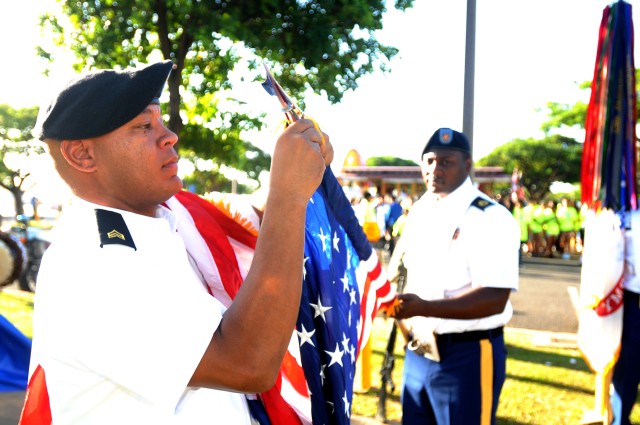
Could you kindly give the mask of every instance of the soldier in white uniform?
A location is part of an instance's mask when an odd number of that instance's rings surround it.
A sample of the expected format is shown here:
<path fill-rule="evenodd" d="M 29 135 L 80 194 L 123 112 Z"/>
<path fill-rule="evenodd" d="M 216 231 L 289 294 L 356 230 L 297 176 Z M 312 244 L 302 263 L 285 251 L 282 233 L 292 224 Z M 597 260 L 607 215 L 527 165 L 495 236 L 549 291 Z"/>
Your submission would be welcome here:
<path fill-rule="evenodd" d="M 640 364 L 637 359 L 640 351 L 640 211 L 632 209 L 629 213 L 630 226 L 624 231 L 625 243 L 625 268 L 623 277 L 622 322 L 622 332 L 619 349 L 619 354 L 612 374 L 612 390 L 610 395 L 613 418 L 611 425 L 630 425 L 630 415 L 636 403 L 640 381 Z"/>
<path fill-rule="evenodd" d="M 408 272 L 405 293 L 399 296 L 401 303 L 396 317 L 405 321 L 411 332 L 404 367 L 402 399 L 404 425 L 417 424 L 459 425 L 480 424 L 494 424 L 499 395 L 505 378 L 506 356 L 502 328 L 512 317 L 512 308 L 509 299 L 510 292 L 518 287 L 518 266 L 519 232 L 517 223 L 507 209 L 493 201 L 474 186 L 469 176 L 472 164 L 470 146 L 465 135 L 448 128 L 441 128 L 434 133 L 423 150 L 421 166 L 427 191 L 413 206 L 409 213 L 398 248 Z"/>
<path fill-rule="evenodd" d="M 271 180 L 252 266 L 228 310 L 209 293 L 187 253 L 176 215 L 162 204 L 183 188 L 178 173 L 177 136 L 164 125 L 158 98 L 173 67 L 169 60 L 138 69 L 96 71 L 71 81 L 41 113 L 38 122 L 39 138 L 45 141 L 58 171 L 77 197 L 56 228 L 57 237 L 45 254 L 39 276 L 35 304 L 30 379 L 21 423 L 100 424 L 250 424 L 251 420 L 245 393 L 259 393 L 273 387 L 295 325 L 301 292 L 305 214 L 309 198 L 313 195 L 333 154 L 329 141 L 309 120 L 300 120 L 283 131 L 276 144 L 271 169 Z"/>

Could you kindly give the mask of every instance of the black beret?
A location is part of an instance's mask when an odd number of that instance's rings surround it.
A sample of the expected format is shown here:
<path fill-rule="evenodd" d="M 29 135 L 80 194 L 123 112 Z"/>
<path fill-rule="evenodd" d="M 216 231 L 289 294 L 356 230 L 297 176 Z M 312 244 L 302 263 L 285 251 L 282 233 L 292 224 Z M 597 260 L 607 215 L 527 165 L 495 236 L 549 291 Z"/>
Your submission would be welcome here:
<path fill-rule="evenodd" d="M 422 152 L 422 156 L 427 152 L 437 149 L 448 149 L 460 151 L 471 154 L 470 144 L 467 138 L 464 134 L 449 128 L 441 128 L 436 130 L 427 143 Z"/>
<path fill-rule="evenodd" d="M 41 140 L 48 138 L 63 140 L 75 140 L 102 136 L 122 126 L 137 116 L 151 103 L 157 103 L 172 68 L 172 62 L 168 60 L 141 67 L 123 70 L 100 70 L 91 72 L 70 81 L 55 97 L 48 106 L 40 111 L 34 133 Z"/>

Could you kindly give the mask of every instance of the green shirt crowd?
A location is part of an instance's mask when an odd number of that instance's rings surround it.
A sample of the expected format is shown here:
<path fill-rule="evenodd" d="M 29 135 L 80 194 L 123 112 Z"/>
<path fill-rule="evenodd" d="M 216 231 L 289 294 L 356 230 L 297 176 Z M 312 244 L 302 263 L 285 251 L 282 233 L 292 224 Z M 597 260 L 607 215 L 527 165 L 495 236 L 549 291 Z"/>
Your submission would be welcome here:
<path fill-rule="evenodd" d="M 555 257 L 560 256 L 566 259 L 581 252 L 582 246 L 581 236 L 584 218 L 584 209 L 579 210 L 573 201 L 563 197 L 559 203 L 553 200 L 546 200 L 541 203 L 534 201 L 526 202 L 521 200 L 517 200 L 512 210 L 513 215 L 520 225 L 522 248 L 524 253 L 533 256 Z"/>

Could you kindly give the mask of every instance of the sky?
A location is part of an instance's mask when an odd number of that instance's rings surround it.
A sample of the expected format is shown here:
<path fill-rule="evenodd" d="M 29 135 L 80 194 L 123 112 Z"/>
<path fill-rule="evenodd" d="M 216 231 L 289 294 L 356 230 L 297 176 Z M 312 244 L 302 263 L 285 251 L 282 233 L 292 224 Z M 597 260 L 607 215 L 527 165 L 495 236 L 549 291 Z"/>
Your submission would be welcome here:
<path fill-rule="evenodd" d="M 331 138 L 335 152 L 334 170 L 340 166 L 349 150 L 356 149 L 364 160 L 372 156 L 394 156 L 417 161 L 426 141 L 437 128 L 446 126 L 462 131 L 465 44 L 466 0 L 416 0 L 413 8 L 401 13 L 390 7 L 383 19 L 384 28 L 375 35 L 381 43 L 396 47 L 401 51 L 391 62 L 391 73 L 384 75 L 378 71 L 361 79 L 357 90 L 346 93 L 339 104 L 333 105 L 319 95 L 306 98 L 306 113 L 316 119 Z M 476 13 L 473 137 L 474 160 L 483 157 L 499 146 L 516 138 L 543 137 L 540 127 L 546 118 L 545 108 L 546 102 L 573 103 L 579 101 L 588 102 L 589 90 L 579 90 L 578 85 L 593 78 L 598 32 L 604 7 L 612 3 L 598 0 L 477 0 Z M 0 49 L 5 59 L 0 67 L 0 102 L 22 107 L 42 104 L 52 90 L 73 75 L 69 58 L 60 58 L 48 79 L 41 74 L 43 64 L 36 58 L 34 46 L 50 42 L 41 35 L 37 24 L 39 14 L 56 7 L 54 0 L 0 0 Z M 256 108 L 274 109 L 273 100 L 252 82 L 252 87 L 237 87 Z M 250 135 L 251 141 L 267 151 L 273 149 L 274 133 L 268 129 L 260 135 Z M 638 0 L 631 0 L 634 22 L 638 21 Z M 574 136 L 580 140 L 584 135 L 578 132 Z"/>

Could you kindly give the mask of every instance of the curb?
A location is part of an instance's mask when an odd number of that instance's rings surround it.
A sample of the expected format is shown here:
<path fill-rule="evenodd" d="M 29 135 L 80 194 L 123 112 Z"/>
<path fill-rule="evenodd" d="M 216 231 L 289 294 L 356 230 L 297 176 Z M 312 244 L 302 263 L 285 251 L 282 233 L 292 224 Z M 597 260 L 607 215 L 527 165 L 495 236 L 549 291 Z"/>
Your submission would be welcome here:
<path fill-rule="evenodd" d="M 536 257 L 523 255 L 521 262 L 523 264 L 529 263 L 530 264 L 545 264 L 559 266 L 565 266 L 582 267 L 582 260 L 581 256 L 573 256 L 569 259 L 541 257 Z"/>
<path fill-rule="evenodd" d="M 561 348 L 578 349 L 577 338 L 577 334 L 575 333 L 556 332 L 546 331 L 532 330 L 520 328 L 511 328 L 507 326 L 505 328 L 505 332 L 514 335 L 528 336 L 533 344 L 539 347 L 550 347 Z"/>

